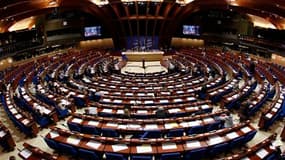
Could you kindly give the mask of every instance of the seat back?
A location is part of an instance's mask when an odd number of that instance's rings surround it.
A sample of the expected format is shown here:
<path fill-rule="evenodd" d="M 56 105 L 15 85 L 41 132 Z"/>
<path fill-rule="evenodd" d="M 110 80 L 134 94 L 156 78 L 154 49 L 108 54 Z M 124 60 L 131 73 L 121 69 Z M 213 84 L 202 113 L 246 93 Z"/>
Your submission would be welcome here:
<path fill-rule="evenodd" d="M 157 130 L 152 130 L 154 131 L 147 131 L 143 134 L 141 138 L 161 138 L 161 132 Z"/>
<path fill-rule="evenodd" d="M 112 153 L 106 152 L 106 159 L 109 160 L 127 160 L 127 156 L 126 158 L 124 155 L 116 153 Z"/>
<path fill-rule="evenodd" d="M 101 158 L 99 158 L 99 157 L 95 152 L 84 149 L 80 149 L 79 148 L 78 153 L 80 157 L 81 158 L 85 160 L 101 160 Z"/>
<path fill-rule="evenodd" d="M 153 159 L 152 156 L 148 155 L 133 155 L 132 157 L 131 155 L 131 160 L 152 160 Z"/>
<path fill-rule="evenodd" d="M 58 143 L 51 139 L 45 137 L 44 139 L 48 146 L 53 149 L 57 150 L 59 147 L 58 148 Z"/>
<path fill-rule="evenodd" d="M 185 153 L 184 158 L 184 160 L 199 160 L 204 157 L 205 157 L 207 150 L 207 148 L 197 148 L 199 149 L 194 149 L 189 151 Z"/>
<path fill-rule="evenodd" d="M 67 124 L 70 130 L 73 131 L 81 132 L 81 128 L 78 124 L 70 122 L 67 123 Z"/>
<path fill-rule="evenodd" d="M 167 137 L 179 137 L 183 136 L 184 130 L 185 129 L 172 129 L 174 130 L 170 130 L 167 134 Z"/>
<path fill-rule="evenodd" d="M 245 136 L 244 141 L 246 143 L 252 139 L 253 139 L 257 132 L 255 129 L 254 131 L 252 131 Z"/>
<path fill-rule="evenodd" d="M 66 144 L 60 143 L 59 143 L 58 147 L 59 145 L 59 150 L 62 152 L 69 154 L 73 156 L 77 156 L 77 152 L 78 153 L 76 149 L 72 146 Z"/>
<path fill-rule="evenodd" d="M 210 149 L 210 155 L 217 155 L 217 153 L 225 152 L 228 148 L 228 143 L 220 143 L 222 144 L 217 144 Z"/>
<path fill-rule="evenodd" d="M 86 125 L 82 126 L 81 132 L 82 131 L 84 133 L 96 135 L 100 135 L 100 133 L 97 129 L 96 127 L 88 126 L 84 126 Z"/>
<path fill-rule="evenodd" d="M 119 137 L 119 135 L 115 130 L 107 128 L 102 128 L 102 136 L 107 137 Z"/>
<path fill-rule="evenodd" d="M 195 126 L 191 127 L 188 131 L 188 133 L 189 135 L 196 134 L 204 133 L 204 126 Z"/>
<path fill-rule="evenodd" d="M 166 153 L 161 155 L 161 160 L 181 160 L 181 154 L 177 152 L 172 152 L 174 153 Z"/>

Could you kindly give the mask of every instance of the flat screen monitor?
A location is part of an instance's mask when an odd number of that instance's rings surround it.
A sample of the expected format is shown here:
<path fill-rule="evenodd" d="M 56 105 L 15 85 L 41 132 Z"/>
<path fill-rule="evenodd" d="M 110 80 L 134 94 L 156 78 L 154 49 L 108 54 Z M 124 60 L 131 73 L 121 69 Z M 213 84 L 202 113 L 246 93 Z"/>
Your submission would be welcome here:
<path fill-rule="evenodd" d="M 200 34 L 200 26 L 192 25 L 183 25 L 183 34 L 186 35 L 192 35 L 199 36 Z"/>
<path fill-rule="evenodd" d="M 93 26 L 89 27 L 85 27 L 84 30 L 84 36 L 87 37 L 97 36 L 101 36 L 101 26 Z"/>

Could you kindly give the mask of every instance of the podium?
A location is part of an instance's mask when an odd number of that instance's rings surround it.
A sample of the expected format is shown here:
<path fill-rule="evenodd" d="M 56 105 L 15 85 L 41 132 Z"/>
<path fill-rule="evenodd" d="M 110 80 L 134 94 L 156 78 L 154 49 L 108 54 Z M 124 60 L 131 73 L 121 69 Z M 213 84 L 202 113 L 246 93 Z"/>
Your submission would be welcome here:
<path fill-rule="evenodd" d="M 143 52 L 145 51 L 140 52 L 136 51 L 125 51 L 127 52 L 122 52 L 122 55 L 125 55 L 127 57 L 128 61 L 142 61 L 144 59 L 146 61 L 158 61 L 162 60 L 164 52 L 162 51 L 149 51 Z"/>

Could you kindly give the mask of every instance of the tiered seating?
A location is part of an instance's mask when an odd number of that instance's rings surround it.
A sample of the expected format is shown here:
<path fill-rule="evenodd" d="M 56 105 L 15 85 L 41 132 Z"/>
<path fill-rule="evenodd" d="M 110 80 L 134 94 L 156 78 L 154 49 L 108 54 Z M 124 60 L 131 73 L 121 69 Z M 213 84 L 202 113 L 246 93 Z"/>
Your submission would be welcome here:
<path fill-rule="evenodd" d="M 0 144 L 3 149 L 7 151 L 10 151 L 14 149 L 15 145 L 14 139 L 13 139 L 11 134 L 7 127 L 0 121 Z"/>

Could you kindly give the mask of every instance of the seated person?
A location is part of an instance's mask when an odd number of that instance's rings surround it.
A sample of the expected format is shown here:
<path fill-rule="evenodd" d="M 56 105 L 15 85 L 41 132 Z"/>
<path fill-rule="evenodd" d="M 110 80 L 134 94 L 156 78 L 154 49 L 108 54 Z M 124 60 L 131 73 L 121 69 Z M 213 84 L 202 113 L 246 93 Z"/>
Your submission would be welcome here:
<path fill-rule="evenodd" d="M 157 118 L 166 118 L 167 116 L 167 112 L 164 108 L 160 106 L 156 111 L 155 114 Z"/>

